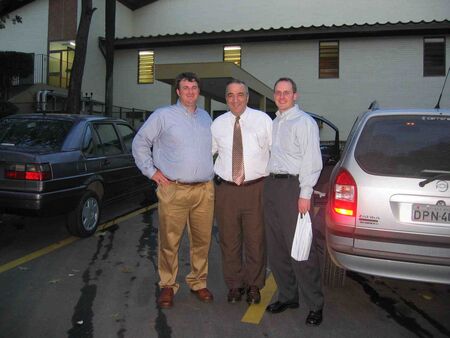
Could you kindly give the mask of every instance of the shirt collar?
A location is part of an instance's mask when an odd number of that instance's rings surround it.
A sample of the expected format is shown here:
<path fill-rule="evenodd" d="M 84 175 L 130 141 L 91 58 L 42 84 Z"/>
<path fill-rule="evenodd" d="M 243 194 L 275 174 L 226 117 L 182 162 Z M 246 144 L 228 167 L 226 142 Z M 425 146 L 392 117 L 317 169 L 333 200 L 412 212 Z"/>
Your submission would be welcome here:
<path fill-rule="evenodd" d="M 193 115 L 196 116 L 198 111 L 198 106 L 196 106 L 196 108 L 194 112 L 192 113 L 190 113 L 186 107 L 179 101 L 181 100 L 177 100 L 176 106 L 185 114 L 191 116 L 189 115 Z"/>
<path fill-rule="evenodd" d="M 249 114 L 249 110 L 247 106 L 246 108 L 242 114 L 240 116 L 240 120 L 245 121 L 248 117 L 250 113 Z M 231 111 L 229 111 L 231 118 L 233 122 L 235 121 L 236 117 Z"/>
<path fill-rule="evenodd" d="M 299 104 L 295 104 L 294 106 L 287 110 L 282 113 L 279 111 L 276 112 L 276 116 L 280 119 L 287 119 L 295 112 L 299 110 L 298 105 Z"/>

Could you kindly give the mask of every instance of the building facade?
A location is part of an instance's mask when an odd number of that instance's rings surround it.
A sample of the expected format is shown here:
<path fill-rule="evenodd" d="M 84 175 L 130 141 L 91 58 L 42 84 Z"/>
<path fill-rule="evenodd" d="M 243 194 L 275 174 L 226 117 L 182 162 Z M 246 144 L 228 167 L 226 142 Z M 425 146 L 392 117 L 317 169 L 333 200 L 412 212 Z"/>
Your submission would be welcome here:
<path fill-rule="evenodd" d="M 441 91 L 450 62 L 450 6 L 448 0 L 382 0 L 378 1 L 360 0 L 341 2 L 330 0 L 281 0 L 275 3 L 268 0 L 251 1 L 189 0 L 161 0 L 155 1 L 129 0 L 116 3 L 116 41 L 114 65 L 114 105 L 151 110 L 171 102 L 172 89 L 168 84 L 158 80 L 157 65 L 170 64 L 220 62 L 227 60 L 237 63 L 244 70 L 269 87 L 281 76 L 291 76 L 299 85 L 300 98 L 299 103 L 303 109 L 325 116 L 337 125 L 345 139 L 357 114 L 365 109 L 376 99 L 381 107 L 434 107 Z M 49 32 L 53 16 L 58 14 L 51 11 L 54 0 L 35 0 L 13 12 L 23 17 L 23 23 L 9 26 L 0 31 L 0 50 L 12 50 L 48 55 L 54 38 Z M 91 23 L 86 64 L 82 90 L 93 94 L 93 99 L 103 101 L 105 92 L 105 59 L 100 49 L 105 32 L 105 12 L 103 0 L 93 0 L 95 11 Z M 444 90 L 441 107 L 450 107 L 450 83 Z M 224 104 L 213 100 L 210 110 L 224 110 Z M 73 1 L 78 3 L 76 15 L 79 19 L 80 0 L 60 0 L 70 6 Z"/>

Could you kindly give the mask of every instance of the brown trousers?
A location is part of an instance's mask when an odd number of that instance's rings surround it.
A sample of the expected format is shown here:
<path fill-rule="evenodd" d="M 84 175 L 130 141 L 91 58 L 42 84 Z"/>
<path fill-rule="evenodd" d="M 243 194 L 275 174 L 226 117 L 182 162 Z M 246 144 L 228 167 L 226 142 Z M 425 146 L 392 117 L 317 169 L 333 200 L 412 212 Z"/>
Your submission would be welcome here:
<path fill-rule="evenodd" d="M 212 181 L 196 185 L 183 184 L 174 182 L 164 186 L 159 186 L 157 192 L 158 199 L 159 229 L 158 267 L 160 279 L 159 287 L 172 287 L 176 293 L 180 285 L 176 282 L 178 270 L 178 253 L 181 240 L 187 223 L 190 246 L 190 259 L 191 271 L 186 277 L 186 282 L 191 290 L 198 290 L 206 287 L 208 270 L 208 256 L 210 247 L 214 208 L 214 187 Z"/>
<path fill-rule="evenodd" d="M 228 288 L 239 288 L 254 285 L 261 288 L 265 285 L 266 256 L 263 216 L 263 202 L 262 198 L 263 188 L 263 181 L 247 186 L 234 186 L 223 183 L 216 185 L 215 213 L 219 228 L 220 242 L 222 257 L 224 279 Z"/>

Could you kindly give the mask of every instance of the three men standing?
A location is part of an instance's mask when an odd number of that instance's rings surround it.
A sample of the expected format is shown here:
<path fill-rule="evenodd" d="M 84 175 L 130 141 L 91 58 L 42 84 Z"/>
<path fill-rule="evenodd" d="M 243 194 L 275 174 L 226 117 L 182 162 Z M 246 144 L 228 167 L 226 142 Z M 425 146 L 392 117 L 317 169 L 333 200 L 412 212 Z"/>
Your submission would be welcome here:
<path fill-rule="evenodd" d="M 315 241 L 313 239 L 308 261 L 299 262 L 291 258 L 291 250 L 297 221 L 298 213 L 304 214 L 311 210 L 311 199 L 314 187 L 319 177 L 322 167 L 318 126 L 314 119 L 300 109 L 296 103 L 298 96 L 296 84 L 291 78 L 281 78 L 275 82 L 274 91 L 274 98 L 278 109 L 277 116 L 273 124 L 273 129 L 271 155 L 268 167 L 270 174 L 265 182 L 264 191 L 264 204 L 266 233 L 269 263 L 278 287 L 278 301 L 267 306 L 267 311 L 271 313 L 279 313 L 289 308 L 297 308 L 299 304 L 299 289 L 310 311 L 306 319 L 306 324 L 317 326 L 322 322 L 323 295 L 321 287 L 321 275 Z"/>
<path fill-rule="evenodd" d="M 296 84 L 291 78 L 281 78 L 275 83 L 274 97 L 278 110 L 274 122 L 263 112 L 247 107 L 249 92 L 245 83 L 234 79 L 226 86 L 226 100 L 230 111 L 218 117 L 213 124 L 207 112 L 196 106 L 200 91 L 199 79 L 192 73 L 181 73 L 176 80 L 176 91 L 179 97 L 178 104 L 156 110 L 138 132 L 133 142 L 133 155 L 140 170 L 158 184 L 159 240 L 158 262 L 160 294 L 156 303 L 162 308 L 172 308 L 174 295 L 179 287 L 176 278 L 178 270 L 178 252 L 182 234 L 187 223 L 190 243 L 191 272 L 186 276 L 186 282 L 201 301 L 210 302 L 214 298 L 206 286 L 215 194 L 215 213 L 219 228 L 224 277 L 228 290 L 228 301 L 233 303 L 241 300 L 243 294 L 247 291 L 247 303 L 260 303 L 260 289 L 264 286 L 266 265 L 266 241 L 270 266 L 279 289 L 278 301 L 269 305 L 266 310 L 272 314 L 299 307 L 299 290 L 310 310 L 306 321 L 307 325 L 319 325 L 322 321 L 323 296 L 321 286 L 319 262 L 314 238 L 308 261 L 297 262 L 290 256 L 298 214 L 304 214 L 311 210 L 311 197 L 322 168 L 318 124 L 295 104 L 298 97 Z M 218 156 L 214 168 L 216 175 L 215 193 L 212 180 L 214 174 L 212 155 L 216 152 Z"/>
<path fill-rule="evenodd" d="M 229 290 L 227 298 L 229 302 L 233 303 L 241 300 L 243 294 L 247 291 L 247 303 L 260 303 L 260 290 L 265 284 L 266 259 L 263 214 L 263 179 L 268 175 L 267 168 L 271 138 L 272 121 L 268 115 L 263 112 L 247 107 L 249 96 L 248 88 L 244 82 L 237 80 L 231 80 L 226 87 L 226 101 L 230 111 L 216 118 L 212 125 L 213 147 L 213 152 L 218 154 L 214 167 L 216 175 L 216 190 L 215 213 L 219 229 L 224 279 Z"/>

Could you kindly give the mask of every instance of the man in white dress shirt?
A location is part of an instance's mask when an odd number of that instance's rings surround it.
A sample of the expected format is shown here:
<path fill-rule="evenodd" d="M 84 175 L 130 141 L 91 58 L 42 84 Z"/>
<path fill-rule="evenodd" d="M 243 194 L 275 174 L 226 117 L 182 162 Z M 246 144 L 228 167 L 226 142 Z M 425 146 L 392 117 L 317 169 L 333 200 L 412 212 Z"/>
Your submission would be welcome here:
<path fill-rule="evenodd" d="M 321 284 L 321 273 L 314 237 L 308 260 L 299 262 L 291 258 L 291 249 L 299 213 L 304 214 L 311 210 L 311 199 L 313 188 L 319 177 L 322 167 L 319 132 L 318 126 L 314 119 L 299 108 L 296 102 L 298 96 L 296 83 L 291 78 L 281 78 L 275 82 L 274 91 L 274 99 L 278 109 L 273 125 L 272 145 L 270 159 L 268 167 L 270 174 L 265 182 L 264 193 L 264 217 L 265 221 L 269 263 L 278 287 L 278 300 L 267 307 L 267 311 L 271 313 L 280 313 L 289 308 L 299 308 L 299 292 L 309 311 L 305 324 L 315 326 L 320 325 L 322 321 L 323 296 Z"/>
<path fill-rule="evenodd" d="M 216 118 L 212 125 L 213 147 L 213 152 L 218 154 L 214 167 L 216 175 L 216 184 L 215 215 L 218 223 L 222 256 L 224 279 L 229 290 L 227 298 L 229 303 L 239 302 L 246 291 L 247 295 L 247 302 L 251 304 L 260 302 L 260 290 L 265 284 L 266 257 L 263 215 L 263 180 L 268 175 L 267 168 L 271 138 L 272 121 L 266 113 L 247 107 L 249 96 L 248 88 L 244 82 L 234 79 L 227 84 L 225 96 L 230 111 Z M 235 154 L 236 147 L 236 136 L 239 136 L 240 150 L 244 157 L 239 160 Z M 234 177 L 234 162 L 239 162 L 242 167 L 238 178 Z"/>

